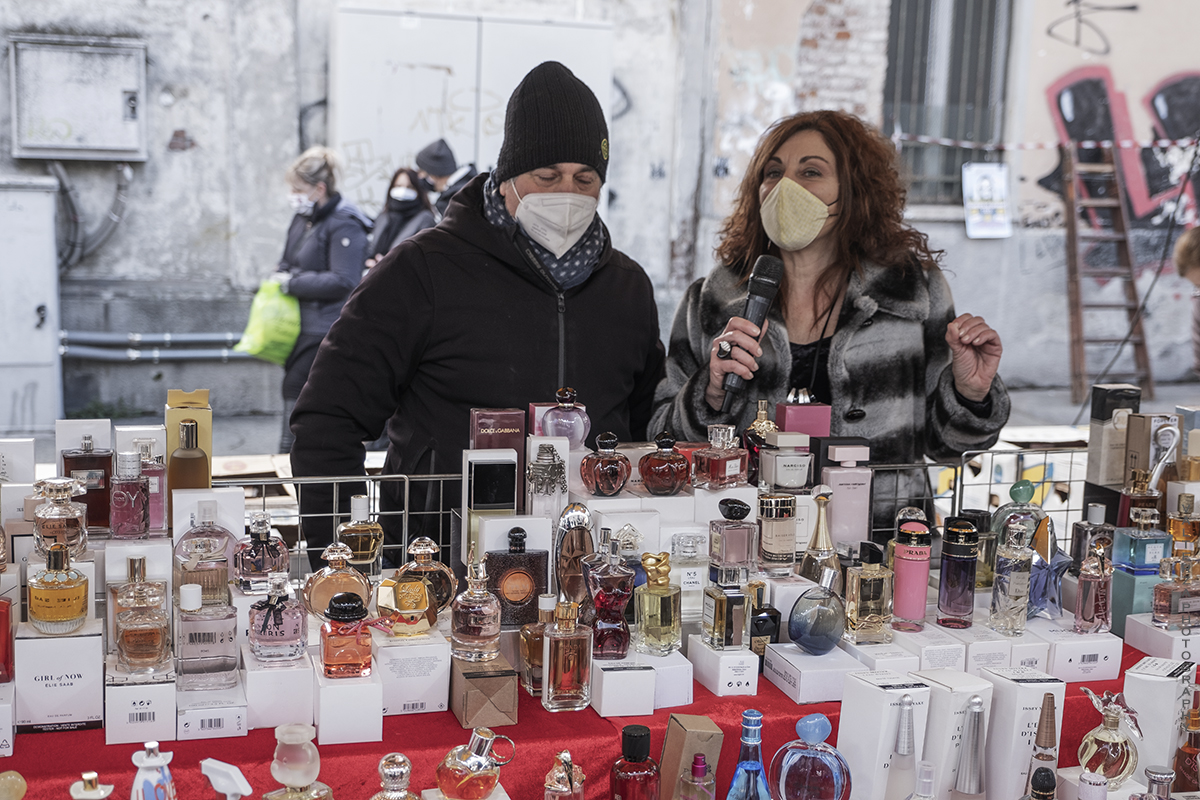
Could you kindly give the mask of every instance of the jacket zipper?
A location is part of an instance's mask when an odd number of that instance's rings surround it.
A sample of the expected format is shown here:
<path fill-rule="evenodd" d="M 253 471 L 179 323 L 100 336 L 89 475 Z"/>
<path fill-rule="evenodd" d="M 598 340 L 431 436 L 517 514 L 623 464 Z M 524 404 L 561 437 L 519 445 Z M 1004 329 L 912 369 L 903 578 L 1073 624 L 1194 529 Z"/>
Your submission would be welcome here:
<path fill-rule="evenodd" d="M 524 237 L 517 235 L 515 239 L 519 250 L 527 262 L 552 290 L 556 297 L 558 321 L 558 340 L 557 387 L 566 386 L 565 373 L 565 297 L 562 291 L 529 247 Z"/>

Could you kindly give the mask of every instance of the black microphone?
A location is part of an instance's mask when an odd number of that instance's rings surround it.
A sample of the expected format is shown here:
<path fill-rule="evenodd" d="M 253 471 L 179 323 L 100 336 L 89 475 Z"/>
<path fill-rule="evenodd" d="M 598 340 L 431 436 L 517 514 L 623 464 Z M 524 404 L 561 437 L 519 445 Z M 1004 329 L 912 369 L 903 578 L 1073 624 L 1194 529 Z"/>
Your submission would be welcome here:
<path fill-rule="evenodd" d="M 784 269 L 783 263 L 779 258 L 765 254 L 758 257 L 749 278 L 749 291 L 744 312 L 742 316 L 761 330 L 769 309 L 772 304 L 779 289 Z M 733 400 L 732 393 L 745 390 L 746 380 L 736 373 L 730 372 L 724 376 L 723 386 L 725 393 L 722 412 L 727 413 L 731 409 Z"/>

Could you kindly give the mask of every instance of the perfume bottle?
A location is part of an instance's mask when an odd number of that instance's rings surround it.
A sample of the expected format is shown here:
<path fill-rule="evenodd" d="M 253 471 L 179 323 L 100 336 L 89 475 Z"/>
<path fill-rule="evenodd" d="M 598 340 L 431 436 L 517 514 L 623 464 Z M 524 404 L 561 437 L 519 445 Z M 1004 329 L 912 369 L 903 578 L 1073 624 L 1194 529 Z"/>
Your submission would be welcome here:
<path fill-rule="evenodd" d="M 1074 630 L 1080 634 L 1108 632 L 1111 628 L 1111 593 L 1113 566 L 1110 560 L 1105 558 L 1103 548 L 1097 548 L 1086 557 L 1082 563 L 1077 585 Z"/>
<path fill-rule="evenodd" d="M 978 533 L 978 552 L 975 585 L 976 589 L 990 588 L 992 584 L 996 550 L 998 539 L 997 533 L 991 530 L 991 514 L 988 510 L 976 509 L 961 509 L 957 517 L 967 520 L 973 525 Z"/>
<path fill-rule="evenodd" d="M 73 800 L 103 800 L 111 795 L 114 785 L 100 785 L 98 773 L 94 772 L 83 772 L 80 780 L 72 783 L 69 790 L 70 795 Z M 23 797 L 25 792 L 24 783 L 22 778 L 22 787 L 19 793 L 10 794 L 11 797 Z M 16 775 L 10 771 L 10 775 Z"/>
<path fill-rule="evenodd" d="M 942 552 L 937 611 L 937 625 L 953 629 L 965 629 L 971 627 L 974 603 L 978 563 L 978 532 L 970 520 L 962 517 L 950 517 L 945 520 L 943 531 Z"/>
<path fill-rule="evenodd" d="M 129 556 L 126 565 L 126 580 L 110 582 L 106 586 L 107 592 L 106 599 L 107 630 L 115 635 L 117 615 L 134 607 L 122 605 L 122 590 L 133 584 L 147 582 L 146 556 Z M 169 622 L 170 609 L 168 601 L 167 582 L 154 580 L 161 595 L 160 609 L 167 617 Z M 127 594 L 124 599 L 129 600 L 136 599 L 134 594 Z"/>
<path fill-rule="evenodd" d="M 137 452 L 121 452 L 116 455 L 116 472 L 111 482 L 109 508 L 111 536 L 118 539 L 138 539 L 148 537 L 150 528 L 149 511 L 149 479 L 141 474 L 141 455 Z"/>
<path fill-rule="evenodd" d="M 274 572 L 268 576 L 268 596 L 251 604 L 249 611 L 248 637 L 251 650 L 257 660 L 269 664 L 292 662 L 303 657 L 307 644 L 307 613 L 299 601 L 289 598 L 288 572 Z"/>
<path fill-rule="evenodd" d="M 581 768 L 574 764 L 569 751 L 564 750 L 555 755 L 553 766 L 544 781 L 544 800 L 584 800 L 584 786 L 585 776 Z"/>
<path fill-rule="evenodd" d="M 833 747 L 825 742 L 833 729 L 824 714 L 809 714 L 797 722 L 796 731 L 799 738 L 783 746 L 773 757 L 770 769 L 770 786 L 778 787 L 778 797 L 799 800 L 848 800 L 851 788 L 850 770 L 843 756 Z"/>
<path fill-rule="evenodd" d="M 828 509 L 830 533 L 834 544 L 854 544 L 869 538 L 870 532 L 872 471 L 864 465 L 870 459 L 869 447 L 842 445 L 828 448 L 828 457 L 841 465 L 826 467 L 822 470 L 821 483 L 830 486 L 832 493 Z"/>
<path fill-rule="evenodd" d="M 352 592 L 359 595 L 365 608 L 370 602 L 372 588 L 369 579 L 348 565 L 352 552 L 348 546 L 339 542 L 333 542 L 324 549 L 321 556 L 328 564 L 309 576 L 302 591 L 302 601 L 308 613 L 323 620 L 330 601 L 334 595 L 345 592 Z"/>
<path fill-rule="evenodd" d="M 438 624 L 437 609 L 433 590 L 428 580 L 413 572 L 381 580 L 376 593 L 376 606 L 380 617 L 379 622 L 390 626 L 390 635 L 402 637 L 424 635 Z"/>
<path fill-rule="evenodd" d="M 587 573 L 588 590 L 596 611 L 594 630 L 593 659 L 621 659 L 626 656 L 630 641 L 630 632 L 624 616 L 625 608 L 629 601 L 634 587 L 634 571 L 623 564 L 620 555 L 620 542 L 615 539 L 610 542 L 606 563 L 590 568 Z"/>
<path fill-rule="evenodd" d="M 818 509 L 814 533 L 796 571 L 798 575 L 819 582 L 824 569 L 832 570 L 836 577 L 832 591 L 841 592 L 841 567 L 829 532 L 827 507 L 832 490 L 827 486 L 822 485 L 813 488 L 813 497 Z"/>
<path fill-rule="evenodd" d="M 745 521 L 752 508 L 738 499 L 724 498 L 717 504 L 723 519 L 710 521 L 709 546 L 710 578 L 715 569 L 737 570 L 742 577 L 737 582 L 742 583 L 748 578 L 749 572 L 755 568 L 758 529 L 755 523 Z"/>
<path fill-rule="evenodd" d="M 556 391 L 557 406 L 546 411 L 541 422 L 542 433 L 546 436 L 567 437 L 571 450 L 578 450 L 582 448 L 591 428 L 591 422 L 585 410 L 576 403 L 577 394 L 573 388 L 563 387 Z"/>
<path fill-rule="evenodd" d="M 684 618 L 695 619 L 702 615 L 704 591 L 706 585 L 709 563 L 706 553 L 708 544 L 708 536 L 697 533 L 674 533 L 671 542 L 671 583 L 680 587 L 681 595 L 681 613 Z"/>
<path fill-rule="evenodd" d="M 954 789 L 951 793 L 951 800 L 966 800 L 971 797 L 977 797 L 983 800 L 985 793 L 983 777 L 983 765 L 985 749 L 984 704 L 980 695 L 972 695 L 969 700 L 963 727 L 963 735 L 955 777 Z"/>
<path fill-rule="evenodd" d="M 560 516 L 556 530 L 554 559 L 557 586 L 562 597 L 581 606 L 589 597 L 581 559 L 596 552 L 592 536 L 592 523 L 590 514 L 586 506 L 573 502 L 565 508 Z"/>
<path fill-rule="evenodd" d="M 1200 790 L 1200 777 L 1197 760 L 1200 755 L 1200 709 L 1193 704 L 1187 713 L 1184 731 L 1184 737 L 1176 751 L 1173 763 L 1175 776 L 1170 788 L 1171 792 L 1195 792 Z"/>
<path fill-rule="evenodd" d="M 320 759 L 318 751 L 312 740 L 316 737 L 316 730 L 313 725 L 292 723 L 276 727 L 275 734 L 277 742 L 270 767 L 271 777 L 284 787 L 264 794 L 264 800 L 333 800 L 332 790 L 324 783 L 317 781 L 320 771 Z"/>
<path fill-rule="evenodd" d="M 1196 514 L 1194 508 L 1194 494 L 1184 492 L 1178 495 L 1177 510 L 1168 514 L 1168 531 L 1173 541 L 1173 555 L 1180 556 L 1189 556 L 1196 555 L 1197 542 L 1200 537 L 1200 514 Z"/>
<path fill-rule="evenodd" d="M 676 440 L 670 433 L 663 431 L 655 437 L 656 452 L 645 454 L 639 461 L 638 468 L 645 488 L 651 495 L 662 496 L 676 495 L 688 482 L 690 477 L 690 465 L 687 459 L 675 449 Z"/>
<path fill-rule="evenodd" d="M 623 454 L 616 451 L 618 440 L 614 433 L 606 432 L 598 435 L 596 439 L 597 452 L 585 455 L 580 464 L 580 472 L 583 483 L 591 494 L 603 497 L 611 497 L 620 493 L 631 474 L 632 468 L 628 458 Z"/>
<path fill-rule="evenodd" d="M 272 538 L 271 533 L 271 518 L 269 512 L 252 512 L 249 528 L 249 537 L 238 543 L 234 556 L 234 570 L 237 586 L 244 594 L 262 594 L 269 591 L 270 575 L 283 571 L 286 577 L 289 567 L 289 556 L 287 547 L 282 538 Z"/>
<path fill-rule="evenodd" d="M 747 450 L 735 446 L 735 430 L 733 425 L 717 424 L 708 426 L 710 447 L 697 450 L 693 455 L 693 466 L 692 485 L 697 488 L 718 489 L 747 484 Z"/>
<path fill-rule="evenodd" d="M 1010 502 L 1000 507 L 992 516 L 991 530 L 998 534 L 997 548 L 1004 544 L 1004 533 L 1009 523 L 1019 522 L 1028 528 L 1026 540 L 1032 540 L 1036 524 L 1047 515 L 1041 506 L 1032 501 L 1037 489 L 1030 481 L 1023 479 L 1014 483 L 1009 492 Z"/>
<path fill-rule="evenodd" d="M 846 625 L 845 607 L 842 600 L 833 590 L 839 578 L 837 571 L 826 568 L 821 576 L 818 587 L 810 588 L 798 598 L 789 615 L 788 630 L 792 642 L 810 654 L 822 655 L 833 649 L 843 637 Z"/>
<path fill-rule="evenodd" d="M 397 578 L 404 575 L 414 574 L 428 581 L 433 590 L 439 615 L 448 609 L 457 593 L 458 579 L 448 566 L 434 559 L 440 552 L 438 545 L 429 537 L 422 536 L 411 540 L 406 552 L 413 558 L 396 570 L 393 577 Z"/>
<path fill-rule="evenodd" d="M 1021 800 L 1055 800 L 1056 794 L 1057 779 L 1052 771 L 1044 767 L 1038 769 L 1031 778 L 1031 788 L 1030 793 L 1022 797 Z"/>
<path fill-rule="evenodd" d="M 167 493 L 166 468 L 162 455 L 156 455 L 154 451 L 156 442 L 154 438 L 134 438 L 133 445 L 138 450 L 141 461 L 141 474 L 148 480 L 148 503 L 149 523 L 151 531 L 161 531 L 167 529 L 166 514 L 166 497 Z"/>
<path fill-rule="evenodd" d="M 236 637 L 237 615 L 233 605 L 206 604 L 203 596 L 204 588 L 200 584 L 190 583 L 179 587 L 177 618 L 175 624 L 175 658 L 177 690 L 185 691 L 234 688 L 238 681 L 238 653 Z"/>
<path fill-rule="evenodd" d="M 540 697 L 542 693 L 544 671 L 542 659 L 544 638 L 546 629 L 553 624 L 556 605 L 556 596 L 552 594 L 543 594 L 538 596 L 538 621 L 522 625 L 519 633 L 522 665 L 521 684 L 527 693 L 535 697 Z"/>
<path fill-rule="evenodd" d="M 908 800 L 935 800 L 935 765 L 928 761 L 919 761 L 917 766 L 913 792 L 908 796 Z"/>
<path fill-rule="evenodd" d="M 1058 546 L 1051 518 L 1047 517 L 1037 523 L 1032 544 L 1034 554 L 1031 561 L 1030 592 L 1028 614 L 1030 618 L 1037 616 L 1052 619 L 1057 619 L 1063 617 L 1062 592 L 1062 580 L 1070 566 L 1071 560 Z"/>
<path fill-rule="evenodd" d="M 750 643 L 750 627 L 752 615 L 749 599 L 740 587 L 740 582 L 743 576 L 739 569 L 722 567 L 710 572 L 711 584 L 706 588 L 701 624 L 702 638 L 705 644 L 716 650 L 731 649 L 746 649 Z"/>
<path fill-rule="evenodd" d="M 658 762 L 650 756 L 650 730 L 644 725 L 626 725 L 622 731 L 622 757 L 615 762 L 610 772 L 610 797 L 622 800 L 657 800 L 660 795 L 660 774 Z"/>
<path fill-rule="evenodd" d="M 1128 484 L 1122 488 L 1118 508 L 1117 527 L 1127 527 L 1133 524 L 1133 517 L 1132 510 L 1136 508 L 1152 509 L 1157 512 L 1161 494 L 1158 489 L 1150 484 L 1150 474 L 1147 470 L 1134 468 L 1130 472 Z"/>
<path fill-rule="evenodd" d="M 164 606 L 166 599 L 166 586 L 163 581 L 145 581 L 145 557 L 129 558 L 130 580 L 121 585 L 118 594 L 118 609 L 114 621 L 118 670 L 135 674 L 147 674 L 171 670 L 172 664 L 170 618 Z"/>
<path fill-rule="evenodd" d="M 468 588 L 457 596 L 451 605 L 451 656 L 473 662 L 491 661 L 499 656 L 500 622 L 501 612 L 499 600 L 488 590 L 487 555 L 475 564 L 473 548 L 468 555 L 467 578 Z"/>
<path fill-rule="evenodd" d="M 1007 636 L 1021 636 L 1024 632 L 1028 609 L 1030 574 L 1033 551 L 1027 544 L 1031 532 L 1028 526 L 1018 519 L 1009 523 L 1001 536 L 1002 542 L 997 549 L 997 554 L 991 600 L 989 626 L 997 632 Z"/>
<path fill-rule="evenodd" d="M 1130 512 L 1132 517 L 1132 527 L 1117 527 L 1114 532 L 1113 555 L 1114 566 L 1133 574 L 1153 574 L 1157 572 L 1159 562 L 1171 552 L 1173 545 L 1170 535 L 1158 527 L 1160 517 L 1156 509 L 1136 507 Z"/>
<path fill-rule="evenodd" d="M 1105 522 L 1106 507 L 1100 503 L 1092 503 L 1088 505 L 1086 519 L 1075 523 L 1072 527 L 1072 539 L 1071 550 L 1072 564 L 1070 570 L 1071 574 L 1078 576 L 1084 559 L 1088 557 L 1093 538 L 1106 531 L 1111 540 L 1115 527 Z"/>
<path fill-rule="evenodd" d="M 526 466 L 526 508 L 529 515 L 557 519 L 562 510 L 567 504 L 568 486 L 566 476 L 566 464 L 559 455 L 557 450 L 552 444 L 539 444 L 537 457 Z"/>
<path fill-rule="evenodd" d="M 1120 723 L 1123 719 L 1136 737 L 1142 738 L 1135 711 L 1126 704 L 1123 695 L 1105 691 L 1101 698 L 1086 687 L 1081 689 L 1089 698 L 1095 707 L 1103 716 L 1102 724 L 1085 735 L 1078 749 L 1079 763 L 1084 770 L 1099 773 L 1108 779 L 1110 792 L 1120 787 L 1136 770 L 1138 758 L 1136 746 L 1120 728 Z"/>
<path fill-rule="evenodd" d="M 779 431 L 778 426 L 770 418 L 770 400 L 760 398 L 757 402 L 757 409 L 756 418 L 750 424 L 743 433 L 742 440 L 747 453 L 747 480 L 752 485 L 758 485 L 761 454 L 766 446 L 766 434 Z"/>
<path fill-rule="evenodd" d="M 87 616 L 89 582 L 87 576 L 71 566 L 69 549 L 65 544 L 55 543 L 48 547 L 46 555 L 46 566 L 27 580 L 28 596 L 27 614 L 30 623 L 41 633 L 58 635 L 70 633 L 82 627 Z"/>
<path fill-rule="evenodd" d="M 179 447 L 172 452 L 168 460 L 167 477 L 167 484 L 171 492 L 180 489 L 208 489 L 211 484 L 211 473 L 208 456 L 198 445 L 198 426 L 196 420 L 184 420 L 179 423 Z M 174 527 L 173 505 L 169 491 L 167 497 L 167 517 L 168 527 Z"/>
<path fill-rule="evenodd" d="M 783 577 L 792 574 L 795 563 L 796 541 L 796 497 L 789 494 L 759 494 L 757 569 L 772 577 Z"/>
<path fill-rule="evenodd" d="M 769 604 L 766 599 L 766 583 L 761 580 L 752 580 L 747 584 L 745 592 L 749 600 L 751 610 L 750 629 L 750 648 L 758 657 L 759 674 L 763 672 L 767 644 L 778 643 L 782 624 L 782 616 L 779 610 Z"/>
<path fill-rule="evenodd" d="M 915 735 L 914 718 L 914 702 L 911 695 L 905 694 L 900 699 L 900 708 L 896 738 L 892 754 L 887 766 L 887 776 L 883 800 L 903 800 L 913 793 L 916 783 Z"/>
<path fill-rule="evenodd" d="M 367 575 L 378 574 L 379 568 L 378 563 L 384 536 L 382 526 L 369 520 L 369 503 L 366 495 L 353 495 L 351 499 L 351 511 L 350 520 L 339 525 L 335 534 L 335 540 L 347 545 L 352 553 L 349 561 L 350 565 Z"/>
<path fill-rule="evenodd" d="M 682 647 L 681 588 L 670 583 L 671 567 L 669 553 L 662 552 L 657 554 L 646 553 L 642 555 L 641 562 L 646 575 L 646 583 L 636 587 L 634 594 L 638 627 L 634 647 L 640 652 L 658 656 L 665 656 Z"/>
<path fill-rule="evenodd" d="M 158 741 L 152 741 L 144 743 L 144 750 L 133 753 L 132 762 L 138 769 L 133 781 L 131 800 L 157 800 L 162 797 L 171 800 L 178 797 L 173 779 L 168 765 L 172 759 L 173 752 L 160 753 Z"/>
<path fill-rule="evenodd" d="M 321 651 L 324 675 L 330 678 L 348 678 L 369 677 L 372 667 L 372 651 L 370 630 L 365 621 L 367 610 L 361 596 L 353 591 L 336 593 L 330 600 L 326 610 L 326 619 L 321 628 Z"/>
<path fill-rule="evenodd" d="M 760 459 L 759 485 L 764 491 L 778 493 L 797 493 L 809 485 L 809 478 L 812 455 L 808 450 L 810 437 L 806 434 L 794 432 L 774 431 L 764 434 L 765 445 L 761 452 Z"/>
<path fill-rule="evenodd" d="M 901 523 L 896 539 L 894 558 L 895 584 L 894 614 L 891 624 L 892 629 L 903 631 L 919 631 L 924 628 L 932 543 L 932 534 L 927 523 L 911 518 Z"/>
<path fill-rule="evenodd" d="M 1152 621 L 1155 626 L 1164 629 L 1177 629 L 1181 627 L 1190 627 L 1200 611 L 1200 586 L 1193 578 L 1196 567 L 1196 559 L 1167 557 L 1160 562 L 1159 575 L 1163 580 L 1152 588 Z"/>
<path fill-rule="evenodd" d="M 42 480 L 34 484 L 34 492 L 49 502 L 37 506 L 35 510 L 35 552 L 44 558 L 50 545 L 57 542 L 68 546 L 71 557 L 78 558 L 87 548 L 87 525 L 86 521 L 87 507 L 70 499 L 74 496 L 81 496 L 84 490 L 83 485 L 75 479 L 58 477 Z"/>
<path fill-rule="evenodd" d="M 490 796 L 499 781 L 500 767 L 510 762 L 515 752 L 515 745 L 509 737 L 497 734 L 487 728 L 473 728 L 468 744 L 452 748 L 436 769 L 436 780 L 438 788 L 446 800 L 482 800 Z M 493 750 L 497 739 L 506 740 L 513 749 L 513 754 L 502 761 Z"/>
<path fill-rule="evenodd" d="M 1057 773 L 1058 761 L 1058 745 L 1055 715 L 1055 699 L 1052 693 L 1048 692 L 1044 694 L 1027 776 L 1025 792 L 1029 793 L 1032 788 L 1032 778 L 1038 768 L 1047 768 Z"/>
<path fill-rule="evenodd" d="M 63 450 L 61 454 L 63 472 L 68 477 L 74 478 L 82 484 L 85 490 L 82 500 L 87 509 L 87 526 L 95 528 L 108 528 L 110 512 L 110 484 L 113 468 L 113 450 L 106 448 L 94 448 L 92 435 L 84 434 L 79 448 Z"/>
<path fill-rule="evenodd" d="M 410 760 L 402 753 L 394 752 L 386 755 L 380 760 L 378 769 L 382 790 L 373 795 L 370 800 L 421 800 L 418 796 L 409 790 L 412 768 Z"/>
<path fill-rule="evenodd" d="M 513 527 L 508 533 L 508 551 L 487 552 L 489 571 L 488 589 L 499 599 L 502 625 L 523 625 L 537 620 L 537 607 L 536 598 L 547 591 L 549 553 L 545 550 L 526 550 L 527 533 L 522 527 Z"/>
<path fill-rule="evenodd" d="M 893 592 L 893 572 L 882 565 L 884 555 L 880 546 L 872 542 L 861 542 L 860 551 L 861 565 L 848 568 L 846 572 L 846 627 L 844 635 L 848 641 L 861 644 L 883 644 L 892 642 Z"/>
<path fill-rule="evenodd" d="M 1079 787 L 1077 800 L 1107 800 L 1108 794 L 1108 780 L 1104 776 L 1094 772 L 1082 771 L 1079 777 Z"/>
<path fill-rule="evenodd" d="M 1156 798 L 1172 798 L 1172 786 L 1175 780 L 1175 771 L 1165 766 L 1146 766 L 1143 772 L 1146 778 L 1147 792 L 1140 795 L 1133 794 L 1129 796 L 1141 800 L 1156 800 Z"/>
<path fill-rule="evenodd" d="M 690 767 L 680 774 L 675 795 L 680 800 L 716 800 L 716 789 L 715 778 L 711 773 L 705 757 L 702 753 L 695 753 Z"/>
<path fill-rule="evenodd" d="M 761 745 L 762 722 L 763 716 L 760 711 L 753 709 L 743 710 L 739 753 L 734 775 L 725 800 L 763 800 L 772 796 L 767 783 L 767 772 L 763 759 Z"/>
<path fill-rule="evenodd" d="M 238 543 L 232 532 L 216 523 L 218 504 L 214 501 L 198 501 L 195 524 L 176 540 L 174 548 L 174 583 L 176 597 L 179 587 L 187 583 L 199 583 L 205 588 L 205 604 L 227 605 L 230 601 L 229 585 L 230 573 Z"/>
<path fill-rule="evenodd" d="M 542 653 L 542 706 L 550 712 L 583 710 L 590 705 L 590 680 L 593 648 L 592 628 L 577 623 L 578 605 L 567 601 L 556 604 L 553 624 L 546 627 L 543 634 Z"/>

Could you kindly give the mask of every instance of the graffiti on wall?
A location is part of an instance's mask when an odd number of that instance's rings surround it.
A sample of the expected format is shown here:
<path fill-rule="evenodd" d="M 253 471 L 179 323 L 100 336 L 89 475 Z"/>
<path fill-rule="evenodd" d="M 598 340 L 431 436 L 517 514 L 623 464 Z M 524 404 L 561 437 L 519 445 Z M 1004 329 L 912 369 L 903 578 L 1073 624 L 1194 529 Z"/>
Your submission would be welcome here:
<path fill-rule="evenodd" d="M 1115 12 L 1136 12 L 1139 7 L 1135 4 L 1116 5 L 1092 2 L 1085 0 L 1067 0 L 1066 5 L 1070 7 L 1070 13 L 1059 18 L 1050 23 L 1046 31 L 1047 36 L 1070 45 L 1082 51 L 1096 55 L 1108 55 L 1111 51 L 1111 44 L 1104 26 L 1108 14 Z"/>

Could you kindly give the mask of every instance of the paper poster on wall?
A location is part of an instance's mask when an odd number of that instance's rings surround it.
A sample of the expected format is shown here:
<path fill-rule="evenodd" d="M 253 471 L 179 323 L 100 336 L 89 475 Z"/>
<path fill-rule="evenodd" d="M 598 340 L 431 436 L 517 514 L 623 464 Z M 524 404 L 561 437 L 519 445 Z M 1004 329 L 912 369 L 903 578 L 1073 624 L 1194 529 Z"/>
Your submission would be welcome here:
<path fill-rule="evenodd" d="M 1006 238 L 1012 236 L 1012 224 L 1008 206 L 1008 165 L 1001 163 L 964 163 L 962 169 L 962 181 L 967 238 Z"/>

